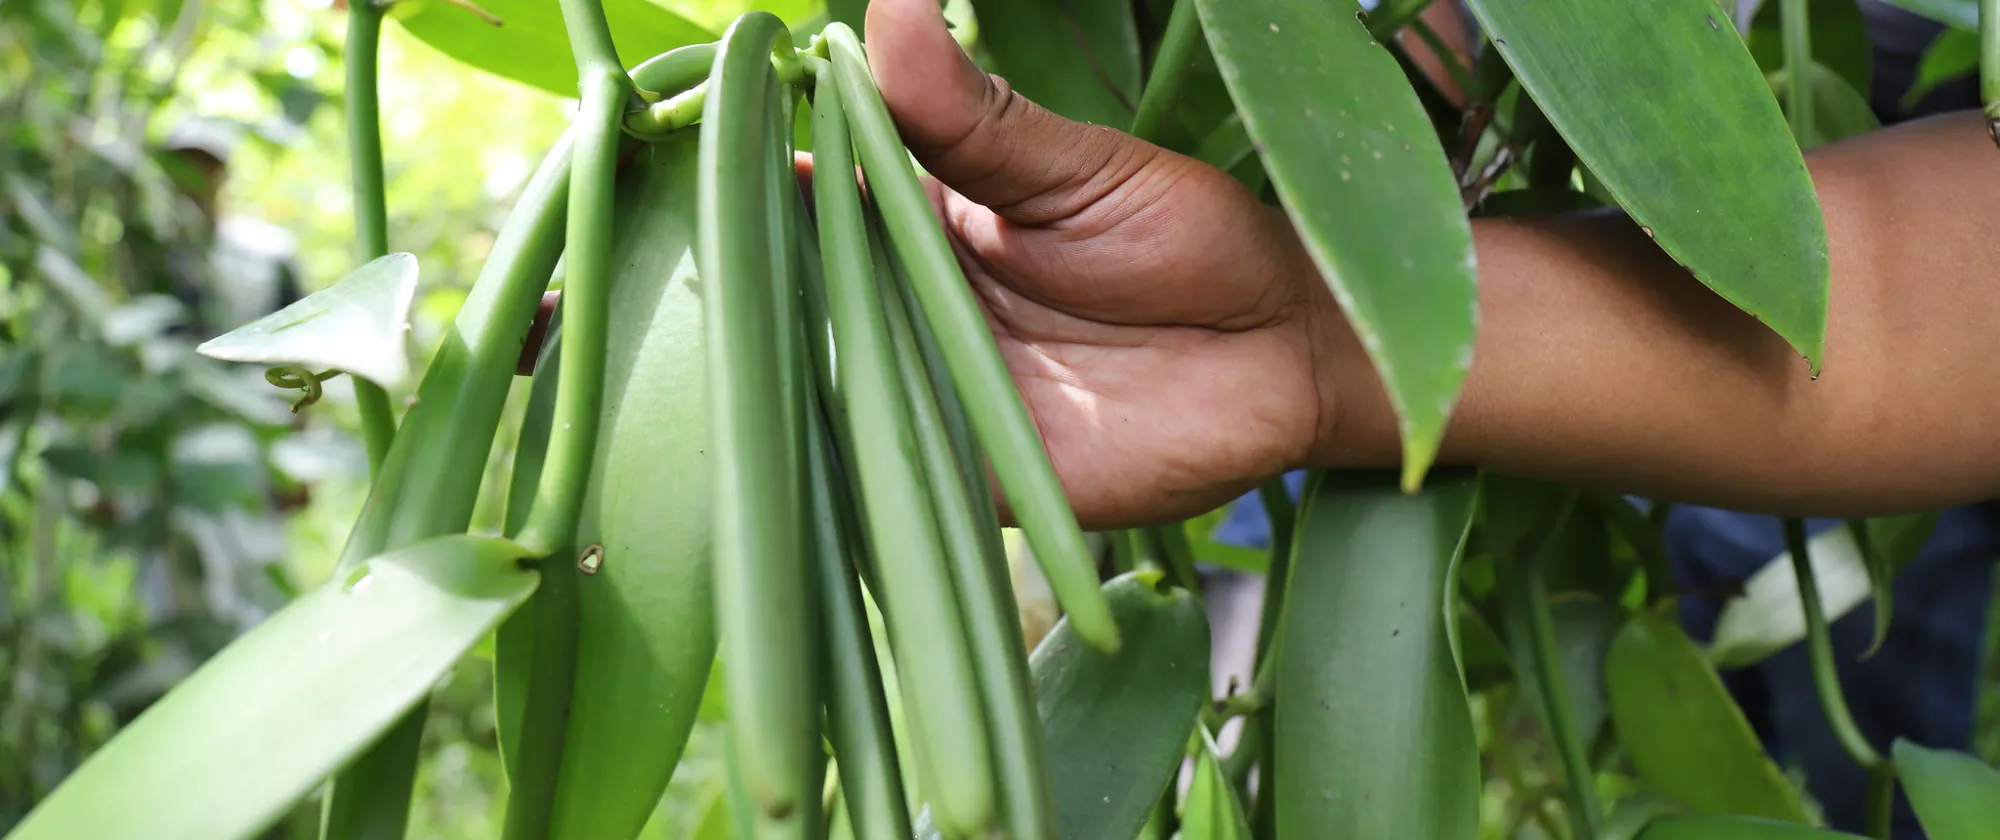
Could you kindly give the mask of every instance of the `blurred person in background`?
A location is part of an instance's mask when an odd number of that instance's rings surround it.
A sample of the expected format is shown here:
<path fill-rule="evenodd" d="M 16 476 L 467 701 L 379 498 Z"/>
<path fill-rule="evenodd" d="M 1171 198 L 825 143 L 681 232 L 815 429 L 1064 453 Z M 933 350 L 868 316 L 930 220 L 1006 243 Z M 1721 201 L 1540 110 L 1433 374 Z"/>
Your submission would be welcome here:
<path fill-rule="evenodd" d="M 196 241 L 201 249 L 178 249 L 168 256 L 169 274 L 163 287 L 150 290 L 170 294 L 187 306 L 192 316 L 186 326 L 204 338 L 220 334 L 292 303 L 303 296 L 296 259 L 298 248 L 296 238 L 283 228 L 260 219 L 227 213 L 220 196 L 229 176 L 229 160 L 241 141 L 241 127 L 225 121 L 198 117 L 184 121 L 169 132 L 159 147 L 159 161 L 198 212 Z"/>

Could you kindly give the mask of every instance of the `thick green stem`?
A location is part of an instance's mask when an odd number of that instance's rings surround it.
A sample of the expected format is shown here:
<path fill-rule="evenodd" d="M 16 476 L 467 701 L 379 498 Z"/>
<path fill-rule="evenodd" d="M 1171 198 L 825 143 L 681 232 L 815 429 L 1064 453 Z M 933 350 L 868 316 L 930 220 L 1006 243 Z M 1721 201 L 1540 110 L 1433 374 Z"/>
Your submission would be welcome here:
<path fill-rule="evenodd" d="M 1270 480 L 1259 488 L 1258 494 L 1270 525 L 1270 561 L 1266 573 L 1264 607 L 1260 618 L 1256 649 L 1255 665 L 1259 667 L 1270 657 L 1270 645 L 1275 633 L 1289 568 L 1291 549 L 1297 512 L 1281 475 Z"/>
<path fill-rule="evenodd" d="M 1892 840 L 1894 820 L 1894 802 L 1897 778 L 1892 764 L 1886 763 L 1870 770 L 1867 817 L 1869 836 L 1879 840 Z"/>
<path fill-rule="evenodd" d="M 1795 138 L 1802 146 L 1811 143 L 1814 123 L 1812 88 L 1810 81 L 1812 61 L 1810 35 L 1810 23 L 1807 0 L 1782 0 L 1781 14 L 1782 26 L 1782 42 L 1787 82 L 1788 121 Z"/>
<path fill-rule="evenodd" d="M 578 634 L 579 573 L 575 557 L 555 556 L 540 561 L 541 582 L 533 598 L 532 631 L 533 636 L 528 687 L 514 766 L 510 768 L 509 793 L 502 837 L 506 840 L 535 840 L 548 837 L 572 701 Z"/>
<path fill-rule="evenodd" d="M 1175 576 L 1176 582 L 1198 599 L 1202 598 L 1201 585 L 1193 552 L 1186 535 L 1184 523 L 1175 522 L 1147 529 L 1149 537 Z"/>
<path fill-rule="evenodd" d="M 1131 128 L 1130 133 L 1145 141 L 1157 143 L 1161 140 L 1160 134 L 1172 116 L 1191 68 L 1196 46 L 1201 43 L 1202 32 L 1193 0 L 1175 0 L 1150 76 L 1143 90 Z"/>
<path fill-rule="evenodd" d="M 588 89 L 598 80 L 593 77 L 616 76 L 625 91 L 631 91 L 631 82 L 617 53 L 609 25 L 600 0 L 561 0 L 560 5 L 571 48 L 578 70 L 580 89 L 589 97 Z"/>
<path fill-rule="evenodd" d="M 1297 511 L 1281 475 L 1268 481 L 1258 490 L 1271 527 L 1270 563 L 1266 574 L 1264 599 L 1260 620 L 1255 666 L 1258 684 L 1264 682 L 1264 674 L 1275 674 L 1277 631 L 1285 602 L 1296 525 Z M 1276 722 L 1274 705 L 1267 704 L 1255 717 L 1255 734 L 1258 739 L 1257 793 L 1252 816 L 1254 836 L 1260 840 L 1270 840 L 1275 837 L 1275 764 Z M 1253 730 L 1245 728 L 1244 737 L 1249 739 Z"/>
<path fill-rule="evenodd" d="M 346 68 L 346 117 L 351 165 L 358 265 L 388 254 L 383 156 L 379 128 L 379 112 L 377 88 L 378 44 L 383 15 L 381 7 L 367 1 L 350 7 L 344 61 Z M 394 435 L 396 422 L 389 397 L 383 387 L 357 376 L 352 379 L 361 421 L 371 476 L 379 475 Z"/>
<path fill-rule="evenodd" d="M 605 347 L 609 316 L 613 204 L 621 120 L 627 90 L 621 73 L 592 72 L 585 77 L 573 156 L 574 176 L 569 198 L 565 284 L 562 303 L 565 325 L 559 371 L 556 414 L 534 507 L 520 537 L 522 544 L 543 555 L 572 544 L 578 513 L 594 457 L 604 387 Z"/>
<path fill-rule="evenodd" d="M 1590 760 L 1586 734 L 1579 730 L 1568 695 L 1558 650 L 1543 565 L 1551 548 L 1555 546 L 1577 506 L 1578 492 L 1572 489 L 1540 547 L 1517 563 L 1510 577 L 1511 596 L 1508 608 L 1518 614 L 1509 621 L 1510 629 L 1525 628 L 1529 637 L 1531 656 L 1530 667 L 1542 708 L 1542 717 L 1555 743 L 1567 777 L 1564 790 L 1578 838 L 1595 838 L 1603 820 L 1602 806 L 1596 795 L 1594 770 Z"/>
<path fill-rule="evenodd" d="M 1803 519 L 1785 518 L 1784 531 L 1796 578 L 1806 625 L 1806 644 L 1814 682 L 1824 713 L 1837 741 L 1856 763 L 1872 771 L 1886 770 L 1886 762 L 1860 731 L 1851 714 L 1841 689 L 1828 626 L 1810 557 Z"/>

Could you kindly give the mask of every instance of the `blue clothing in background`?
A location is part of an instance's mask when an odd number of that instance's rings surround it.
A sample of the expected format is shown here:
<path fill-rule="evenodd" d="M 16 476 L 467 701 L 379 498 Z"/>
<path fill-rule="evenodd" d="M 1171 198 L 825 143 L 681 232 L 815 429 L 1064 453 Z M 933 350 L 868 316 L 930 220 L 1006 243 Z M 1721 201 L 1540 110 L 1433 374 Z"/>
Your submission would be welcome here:
<path fill-rule="evenodd" d="M 1897 737 L 1935 748 L 1970 750 L 1976 717 L 1995 559 L 2000 557 L 2000 506 L 1984 504 L 1945 510 L 1924 550 L 1894 581 L 1894 613 L 1885 645 L 1871 659 L 1859 661 L 1873 639 L 1873 604 L 1868 601 L 1832 624 L 1831 635 L 1844 694 L 1859 729 L 1885 754 Z M 1865 834 L 1867 776 L 1841 749 L 1823 715 L 1803 645 L 1795 644 L 1748 668 L 1722 672 L 1723 680 L 1773 757 L 1804 770 L 1807 790 L 1825 810 L 1831 828 Z M 1711 641 L 1726 595 L 1786 550 L 1780 518 L 1681 505 L 1669 514 L 1664 536 L 1682 592 L 1681 618 L 1690 635 L 1705 644 Z M 1270 525 L 1254 492 L 1234 501 L 1213 534 L 1217 541 L 1250 548 L 1268 547 Z M 1907 802 L 1899 794 L 1894 837 L 1898 840 L 1923 840 Z M 1808 533 L 1817 534 L 1840 523 L 1837 519 L 1808 520 Z M 1303 472 L 1285 476 L 1295 499 L 1303 483 Z"/>
<path fill-rule="evenodd" d="M 1993 596 L 1992 577 L 1995 558 L 2000 556 L 2000 510 L 1986 504 L 1946 510 L 1921 554 L 1893 582 L 1894 607 L 1885 644 L 1872 658 L 1862 661 L 1875 629 L 1872 600 L 1832 623 L 1831 636 L 1843 692 L 1859 729 L 1885 755 L 1897 737 L 1931 747 L 1970 750 L 1976 718 L 1986 624 Z M 1723 672 L 1724 681 L 1773 755 L 1803 768 L 1809 791 L 1824 809 L 1831 828 L 1865 834 L 1868 776 L 1839 746 L 1823 714 L 1804 645 L 1795 644 L 1748 668 Z M 1681 617 L 1691 636 L 1705 644 L 1711 640 L 1726 599 L 1717 593 L 1730 591 L 1785 550 L 1781 519 L 1688 505 L 1671 511 L 1664 535 L 1682 590 Z M 1924 838 L 1905 799 L 1898 795 L 1894 837 L 1903 840 Z M 1807 520 L 1809 535 L 1836 527 L 1840 520 Z"/>

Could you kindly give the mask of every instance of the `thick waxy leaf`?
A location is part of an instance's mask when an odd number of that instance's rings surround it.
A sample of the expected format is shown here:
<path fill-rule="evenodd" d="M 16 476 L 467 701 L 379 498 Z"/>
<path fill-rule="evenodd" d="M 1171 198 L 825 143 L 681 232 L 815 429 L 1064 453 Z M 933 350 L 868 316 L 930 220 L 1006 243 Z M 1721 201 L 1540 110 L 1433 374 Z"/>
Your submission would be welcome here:
<path fill-rule="evenodd" d="M 1869 23 L 1854 0 L 1809 0 L 1808 11 L 1812 59 L 1827 67 L 1864 95 L 1872 86 L 1873 49 L 1868 36 Z M 1744 40 L 1761 69 L 1769 73 L 1780 72 L 1784 64 L 1782 44 L 1780 0 L 1762 0 Z"/>
<path fill-rule="evenodd" d="M 1744 582 L 1742 596 L 1731 599 L 1721 612 L 1707 656 L 1718 668 L 1739 668 L 1754 664 L 1805 638 L 1805 626 L 1799 588 L 1789 552 L 1781 552 Z M 1821 601 L 1829 621 L 1836 620 L 1869 599 L 1870 577 L 1861 547 L 1849 527 L 1835 527 L 1811 536 L 1807 544 Z"/>
<path fill-rule="evenodd" d="M 1189 733 L 1209 692 L 1209 629 L 1203 607 L 1185 590 L 1160 591 L 1157 570 L 1123 574 L 1102 587 L 1125 642 L 1114 656 L 1101 655 L 1076 633 L 1065 617 L 1032 653 L 1030 660 L 1058 819 L 1059 838 L 1134 837 L 1146 822 L 1160 794 L 1180 764 Z M 917 837 L 928 840 L 940 837 L 927 809 L 918 816 Z"/>
<path fill-rule="evenodd" d="M 143 837 L 152 840 L 224 840 L 253 836 L 420 700 L 446 670 L 535 589 L 538 575 L 516 564 L 527 552 L 510 541 L 459 535 L 440 537 L 376 557 L 282 609 L 203 665 L 86 762 L 9 836 L 15 840 Z"/>
<path fill-rule="evenodd" d="M 1395 60 L 1352 15 L 1316 4 L 1265 0 L 1196 0 L 1213 55 L 1281 200 L 1379 372 L 1400 420 L 1404 452 L 1404 486 L 1414 487 L 1432 461 L 1471 362 L 1477 312 L 1474 260 L 1469 226 L 1452 172 L 1423 108 Z M 1551 28 L 1572 29 L 1570 21 L 1551 21 Z"/>
<path fill-rule="evenodd" d="M 1852 520 L 1846 524 L 1852 532 L 1866 568 L 1875 604 L 1875 622 L 1874 635 L 1868 655 L 1879 649 L 1885 640 L 1893 617 L 1893 578 L 1915 560 L 1929 540 L 1940 517 L 1937 511 L 1915 514 Z"/>
<path fill-rule="evenodd" d="M 1711 288 L 1776 331 L 1818 368 L 1824 339 L 1829 263 L 1825 223 L 1802 158 L 1761 71 L 1714 0 L 1662 0 L 1644 3 L 1602 2 L 1595 0 L 1470 0 L 1469 4 L 1524 86 L 1582 161 L 1668 254 Z"/>
<path fill-rule="evenodd" d="M 1928 749 L 1900 739 L 1894 747 L 1894 761 L 1902 784 L 1923 828 L 1932 840 L 1992 840 L 2000 835 L 2000 771 L 1965 753 Z"/>
<path fill-rule="evenodd" d="M 1701 814 L 1758 816 L 1803 824 L 1807 821 L 1796 792 L 1766 756 L 1755 734 L 1696 645 L 1674 622 L 1644 611 L 1633 616 L 1614 639 L 1606 661 L 1605 675 L 1612 719 L 1621 745 L 1644 784 Z"/>
<path fill-rule="evenodd" d="M 1140 48 L 1129 2 L 1122 0 L 973 0 L 972 5 L 979 22 L 980 42 L 992 57 L 996 71 L 1024 96 L 1072 120 L 1124 128 L 1130 121 L 1140 92 Z"/>
<path fill-rule="evenodd" d="M 203 355 L 228 361 L 282 365 L 301 365 L 318 372 L 331 368 L 366 378 L 389 389 L 402 386 L 410 376 L 405 342 L 418 276 L 417 259 L 409 253 L 396 253 L 372 260 L 329 287 L 259 319 L 201 344 L 196 350 Z"/>
<path fill-rule="evenodd" d="M 1640 836 L 1641 840 L 1834 840 L 1838 838 L 1859 838 L 1855 835 L 1760 819 L 1736 817 L 1675 817 L 1656 822 Z"/>
<path fill-rule="evenodd" d="M 1233 786 L 1222 771 L 1213 737 L 1203 728 L 1198 731 L 1202 746 L 1184 808 L 1179 835 L 1183 840 L 1250 840 L 1252 834 L 1245 812 Z"/>
<path fill-rule="evenodd" d="M 1277 642 L 1276 727 L 1276 826 L 1280 836 L 1467 839 L 1477 836 L 1480 777 L 1478 751 L 1469 708 L 1447 631 L 1451 570 L 1468 531 L 1477 486 L 1472 473 L 1459 472 L 1433 480 L 1419 495 L 1403 494 L 1389 475 L 1316 473 L 1300 509 L 1297 540 Z"/>
<path fill-rule="evenodd" d="M 568 97 L 578 95 L 578 80 L 560 7 L 552 0 L 401 0 L 388 7 L 387 16 L 399 22 L 412 35 L 448 56 L 491 73 Z M 647 0 L 603 0 L 603 7 L 620 59 L 628 68 L 671 48 L 715 39 L 714 35 L 696 24 Z"/>

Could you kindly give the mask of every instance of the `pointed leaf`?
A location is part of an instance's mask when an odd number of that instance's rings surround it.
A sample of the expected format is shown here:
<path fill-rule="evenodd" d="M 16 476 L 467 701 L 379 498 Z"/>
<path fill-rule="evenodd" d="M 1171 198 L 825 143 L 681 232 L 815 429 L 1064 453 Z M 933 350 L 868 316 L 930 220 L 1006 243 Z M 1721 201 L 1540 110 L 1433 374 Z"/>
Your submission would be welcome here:
<path fill-rule="evenodd" d="M 1720 614 L 1708 652 L 1709 660 L 1718 668 L 1738 668 L 1750 666 L 1805 638 L 1804 613 L 1789 550 L 1764 564 L 1743 583 L 1743 594 L 1728 601 Z M 1821 601 L 1829 621 L 1838 619 L 1869 599 L 1870 575 L 1861 548 L 1849 527 L 1836 527 L 1811 536 L 1807 544 Z"/>
<path fill-rule="evenodd" d="M 1958 28 L 1950 28 L 1940 33 L 1922 55 L 1915 79 L 1898 104 L 1907 111 L 1912 109 L 1926 96 L 1941 84 L 1972 75 L 1978 71 L 1980 59 L 1980 39 L 1978 33 Z"/>
<path fill-rule="evenodd" d="M 1798 795 L 1765 754 L 1755 734 L 1694 642 L 1674 622 L 1644 611 L 1633 616 L 1614 639 L 1606 661 L 1607 694 L 1617 738 L 1645 786 L 1681 802 L 1696 814 L 1747 815 L 1807 823 Z"/>
<path fill-rule="evenodd" d="M 1454 593 L 1450 572 L 1468 531 L 1477 486 L 1472 473 L 1455 472 L 1435 478 L 1417 495 L 1404 494 L 1390 475 L 1315 473 L 1300 512 L 1296 546 L 1277 640 L 1275 825 L 1280 836 L 1468 839 L 1477 836 L 1480 795 L 1479 753 L 1466 694 L 1449 644 L 1446 617 Z"/>
<path fill-rule="evenodd" d="M 1198 735 L 1202 744 L 1191 785 L 1188 792 L 1180 829 L 1181 840 L 1251 840 L 1252 834 L 1242 805 L 1237 797 L 1236 791 L 1222 771 L 1214 740 L 1205 727 L 1198 727 Z"/>
<path fill-rule="evenodd" d="M 1069 119 L 1123 129 L 1131 121 L 1140 90 L 1140 46 L 1128 0 L 973 0 L 972 5 L 979 24 L 980 43 L 991 56 L 998 73 L 1027 98 Z"/>
<path fill-rule="evenodd" d="M 578 81 L 567 32 L 558 3 L 550 0 L 401 0 L 388 6 L 387 15 L 420 40 L 452 58 L 494 74 L 566 97 L 578 96 Z M 619 57 L 627 68 L 675 47 L 715 40 L 715 35 L 691 21 L 648 0 L 603 0 L 602 4 Z"/>
<path fill-rule="evenodd" d="M 1050 784 L 1057 811 L 1057 836 L 1065 838 L 1130 838 L 1138 834 L 1180 766 L 1191 730 L 1208 695 L 1210 638 L 1207 617 L 1200 603 L 1187 590 L 1160 586 L 1160 571 L 1124 573 L 1101 588 L 1126 641 L 1115 655 L 1105 656 L 1088 645 L 1064 617 L 1029 656 L 1039 717 L 1043 728 Z M 926 808 L 914 820 L 918 840 L 937 840 L 942 836 Z"/>
<path fill-rule="evenodd" d="M 1674 817 L 1656 822 L 1641 835 L 1641 840 L 1835 840 L 1839 838 L 1860 839 L 1855 835 L 1754 818 L 1701 816 L 1703 817 Z"/>
<path fill-rule="evenodd" d="M 2000 771 L 1963 752 L 1928 749 L 1900 739 L 1894 746 L 1894 761 L 1905 790 L 1923 828 L 1932 840 L 1993 840 L 2000 835 Z"/>
<path fill-rule="evenodd" d="M 418 277 L 417 258 L 405 252 L 379 257 L 347 275 L 333 285 L 199 346 L 198 353 L 222 360 L 273 365 L 302 365 L 316 372 L 332 368 L 370 380 L 386 388 L 400 388 L 410 376 L 405 340 Z"/>
<path fill-rule="evenodd" d="M 538 575 L 517 565 L 526 550 L 506 540 L 457 535 L 441 537 L 375 557 L 281 610 L 212 658 L 90 758 L 9 836 L 14 840 L 145 837 L 154 840 L 220 840 L 249 837 L 269 824 L 422 699 L 445 671 L 535 589 Z"/>
<path fill-rule="evenodd" d="M 1937 511 L 1916 514 L 1851 520 L 1846 524 L 1853 533 L 1867 572 L 1875 603 L 1875 626 L 1871 646 L 1864 656 L 1872 656 L 1885 641 L 1893 616 L 1893 578 L 1915 560 L 1929 540 L 1941 515 Z"/>
<path fill-rule="evenodd" d="M 1777 332 L 1819 368 L 1824 340 L 1829 262 L 1824 220 L 1801 154 L 1756 64 L 1715 0 L 1660 0 L 1641 4 L 1592 0 L 1469 0 L 1470 6 L 1523 85 L 1586 166 L 1665 251 L 1715 291 Z"/>
<path fill-rule="evenodd" d="M 1405 489 L 1413 488 L 1431 463 L 1470 365 L 1477 316 L 1474 261 L 1470 230 L 1454 177 L 1430 121 L 1398 64 L 1355 17 L 1314 4 L 1269 0 L 1196 0 L 1212 52 L 1280 198 L 1377 369 L 1401 423 Z M 1549 25 L 1569 29 L 1569 21 Z"/>

